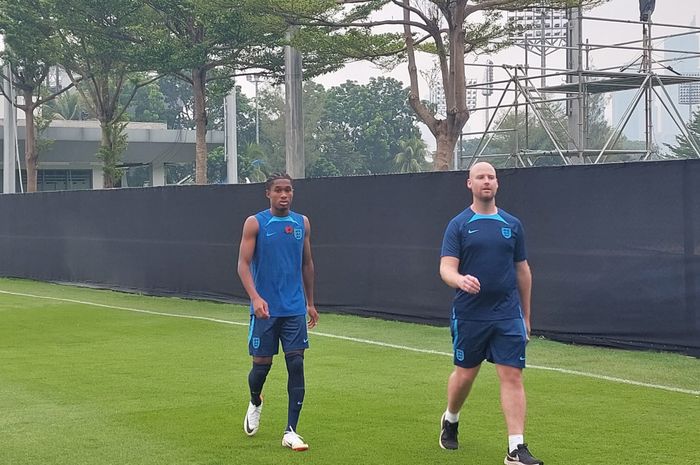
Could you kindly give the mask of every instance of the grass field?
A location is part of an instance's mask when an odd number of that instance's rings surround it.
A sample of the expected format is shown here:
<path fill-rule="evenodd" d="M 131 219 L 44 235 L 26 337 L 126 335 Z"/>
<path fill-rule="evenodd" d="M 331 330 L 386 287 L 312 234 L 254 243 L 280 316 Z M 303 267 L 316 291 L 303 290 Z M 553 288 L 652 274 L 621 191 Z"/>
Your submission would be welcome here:
<path fill-rule="evenodd" d="M 242 421 L 248 400 L 247 309 L 239 306 L 165 298 L 158 298 L 18 280 L 0 279 L 0 465 L 232 464 L 501 464 L 507 444 L 498 398 L 494 367 L 485 365 L 460 420 L 460 451 L 441 451 L 437 443 L 439 417 L 445 406 L 446 379 L 451 370 L 449 329 L 322 313 L 319 326 L 311 334 L 311 348 L 306 355 L 307 395 L 298 430 L 312 446 L 307 453 L 295 453 L 279 446 L 286 419 L 286 371 L 282 360 L 276 360 L 265 387 L 265 407 L 259 434 L 250 439 L 242 432 Z M 525 437 L 533 452 L 548 464 L 690 464 L 696 462 L 700 420 L 700 360 L 678 355 L 623 351 L 567 345 L 534 339 L 527 350 L 528 429 Z"/>

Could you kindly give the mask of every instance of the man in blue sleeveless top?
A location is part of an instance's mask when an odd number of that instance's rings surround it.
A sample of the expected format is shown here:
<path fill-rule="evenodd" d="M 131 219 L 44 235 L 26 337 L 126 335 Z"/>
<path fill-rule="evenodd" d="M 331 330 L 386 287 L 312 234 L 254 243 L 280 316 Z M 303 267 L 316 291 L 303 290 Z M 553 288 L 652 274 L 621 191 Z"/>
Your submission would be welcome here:
<path fill-rule="evenodd" d="M 455 368 L 448 380 L 448 406 L 441 419 L 440 446 L 444 449 L 457 449 L 459 414 L 484 359 L 495 364 L 500 383 L 500 396 L 508 433 L 508 448 L 504 465 L 542 465 L 542 461 L 533 457 L 524 441 L 526 399 L 521 370 L 525 367 L 525 350 L 530 332 L 530 303 L 532 278 L 526 255 L 523 226 L 517 218 L 496 207 L 495 199 L 498 188 L 496 172 L 492 165 L 481 161 L 470 169 L 467 184 L 474 200 L 470 206 L 450 221 L 444 236 L 441 253 L 440 274 L 445 283 L 456 289 L 452 310 L 452 332 Z"/>
<path fill-rule="evenodd" d="M 318 316 L 313 297 L 314 271 L 310 242 L 311 227 L 308 218 L 290 210 L 293 196 L 292 178 L 288 175 L 276 173 L 269 177 L 266 183 L 266 194 L 270 202 L 270 208 L 247 218 L 244 224 L 238 259 L 238 274 L 245 289 L 251 300 L 251 316 L 248 342 L 253 364 L 248 378 L 251 398 L 244 421 L 244 432 L 251 437 L 258 431 L 263 403 L 261 392 L 272 364 L 273 356 L 277 354 L 281 341 L 288 373 L 288 421 L 283 436 L 282 445 L 296 451 L 304 451 L 309 447 L 296 431 L 305 392 L 304 369 L 304 352 L 308 347 L 307 327 L 312 328 L 317 324 Z"/>

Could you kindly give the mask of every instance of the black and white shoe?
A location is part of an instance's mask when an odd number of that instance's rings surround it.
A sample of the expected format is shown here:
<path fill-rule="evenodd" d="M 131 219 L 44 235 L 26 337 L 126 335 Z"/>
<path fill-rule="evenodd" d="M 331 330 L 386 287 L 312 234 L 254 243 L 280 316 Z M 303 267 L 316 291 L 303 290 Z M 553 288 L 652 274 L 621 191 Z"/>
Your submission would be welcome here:
<path fill-rule="evenodd" d="M 519 444 L 516 449 L 512 451 L 507 454 L 504 460 L 504 465 L 543 465 L 543 461 L 533 457 L 528 448 L 527 444 Z"/>
<path fill-rule="evenodd" d="M 439 444 L 442 449 L 453 450 L 458 449 L 458 422 L 454 423 L 445 420 L 445 414 L 443 413 L 441 420 L 441 430 L 439 438 Z"/>
<path fill-rule="evenodd" d="M 260 422 L 260 418 L 263 404 L 262 403 L 262 396 L 260 406 L 256 406 L 250 402 L 249 403 L 245 418 L 244 419 L 244 431 L 248 436 L 252 436 L 256 434 L 258 430 Z"/>

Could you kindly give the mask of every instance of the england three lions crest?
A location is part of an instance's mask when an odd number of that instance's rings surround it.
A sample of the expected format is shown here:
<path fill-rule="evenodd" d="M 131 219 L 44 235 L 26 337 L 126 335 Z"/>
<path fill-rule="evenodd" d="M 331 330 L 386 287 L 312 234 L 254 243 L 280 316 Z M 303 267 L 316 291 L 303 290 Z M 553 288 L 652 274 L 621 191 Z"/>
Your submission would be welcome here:
<path fill-rule="evenodd" d="M 500 229 L 504 238 L 509 239 L 512 237 L 512 232 L 511 228 L 507 227 L 504 227 Z"/>

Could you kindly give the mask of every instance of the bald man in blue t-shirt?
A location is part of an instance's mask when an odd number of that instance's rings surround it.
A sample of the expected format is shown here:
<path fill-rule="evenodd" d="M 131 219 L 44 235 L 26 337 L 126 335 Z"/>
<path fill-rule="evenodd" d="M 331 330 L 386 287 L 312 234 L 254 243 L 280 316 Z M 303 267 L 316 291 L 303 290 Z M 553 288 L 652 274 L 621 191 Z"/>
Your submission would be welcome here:
<path fill-rule="evenodd" d="M 441 253 L 440 274 L 444 282 L 456 290 L 452 308 L 452 332 L 455 368 L 448 381 L 448 406 L 441 420 L 440 446 L 444 449 L 457 449 L 459 414 L 484 359 L 494 363 L 500 381 L 502 406 L 507 426 L 509 444 L 504 465 L 542 465 L 542 461 L 533 457 L 524 441 L 526 399 L 521 370 L 525 367 L 525 350 L 530 332 L 530 302 L 532 278 L 527 260 L 523 227 L 517 218 L 496 207 L 495 198 L 499 186 L 494 166 L 481 161 L 470 169 L 466 187 L 472 192 L 473 201 L 470 206 L 450 221 L 444 236 Z"/>

